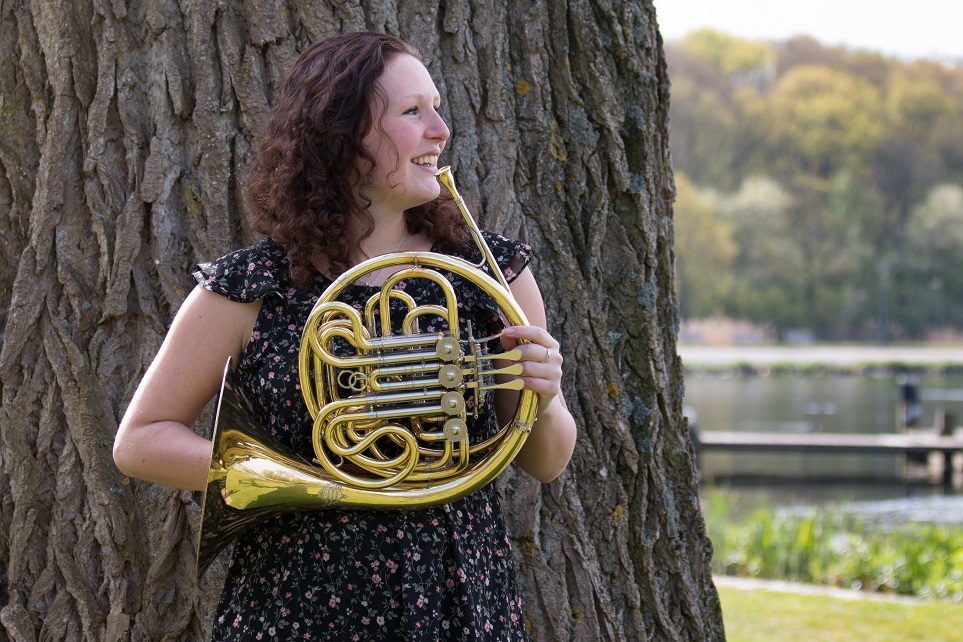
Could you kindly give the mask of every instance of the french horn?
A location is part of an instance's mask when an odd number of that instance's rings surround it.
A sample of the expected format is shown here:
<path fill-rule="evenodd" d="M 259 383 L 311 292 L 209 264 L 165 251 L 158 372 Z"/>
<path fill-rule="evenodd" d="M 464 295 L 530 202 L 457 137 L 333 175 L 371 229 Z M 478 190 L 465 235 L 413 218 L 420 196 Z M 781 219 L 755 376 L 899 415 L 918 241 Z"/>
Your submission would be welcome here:
<path fill-rule="evenodd" d="M 369 259 L 346 271 L 327 288 L 311 311 L 302 334 L 298 368 L 303 398 L 313 421 L 311 437 L 315 458 L 308 461 L 277 441 L 257 423 L 249 401 L 236 384 L 228 360 L 215 412 L 212 452 L 197 541 L 197 576 L 202 575 L 220 551 L 240 534 L 265 519 L 286 512 L 319 509 L 416 509 L 448 503 L 480 489 L 501 474 L 523 446 L 535 420 L 538 396 L 511 377 L 521 373 L 519 349 L 491 354 L 487 345 L 498 337 L 475 337 L 470 324 L 466 333 L 460 328 L 456 294 L 446 274 L 455 275 L 473 284 L 495 301 L 505 326 L 529 324 L 456 187 L 448 166 L 436 173 L 455 201 L 483 258 L 477 263 L 434 252 L 398 252 Z M 494 435 L 481 440 L 470 434 L 468 420 L 480 406 L 480 396 L 493 389 L 519 390 L 516 412 Z M 338 300 L 345 289 L 368 274 L 400 266 L 368 300 L 363 313 Z M 396 284 L 413 279 L 429 279 L 443 292 L 444 304 L 419 304 Z M 421 331 L 425 318 L 445 319 L 445 332 Z M 391 303 L 405 314 L 399 332 L 392 331 Z M 486 262 L 494 278 L 483 271 Z"/>

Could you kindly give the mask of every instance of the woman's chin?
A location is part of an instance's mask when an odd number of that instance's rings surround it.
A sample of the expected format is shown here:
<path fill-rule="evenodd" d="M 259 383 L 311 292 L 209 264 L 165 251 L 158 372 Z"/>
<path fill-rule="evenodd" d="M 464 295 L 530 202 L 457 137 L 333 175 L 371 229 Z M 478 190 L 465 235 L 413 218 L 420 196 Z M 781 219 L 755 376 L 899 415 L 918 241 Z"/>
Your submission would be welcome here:
<path fill-rule="evenodd" d="M 440 184 L 433 180 L 433 184 L 427 184 L 422 186 L 417 190 L 411 190 L 410 194 L 413 204 L 409 207 L 415 207 L 433 201 L 439 197 L 441 189 Z"/>

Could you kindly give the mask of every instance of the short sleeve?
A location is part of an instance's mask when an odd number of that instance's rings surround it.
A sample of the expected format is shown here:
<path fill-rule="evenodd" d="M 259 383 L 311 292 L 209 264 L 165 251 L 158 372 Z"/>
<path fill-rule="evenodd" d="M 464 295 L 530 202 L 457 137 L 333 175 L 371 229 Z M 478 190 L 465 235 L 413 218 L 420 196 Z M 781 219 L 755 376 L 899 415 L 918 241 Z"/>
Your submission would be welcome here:
<path fill-rule="evenodd" d="M 498 265 L 501 269 L 508 283 L 513 282 L 529 264 L 532 257 L 532 247 L 520 241 L 509 239 L 499 234 L 483 230 L 482 235 Z"/>
<path fill-rule="evenodd" d="M 199 264 L 193 274 L 194 278 L 202 288 L 237 302 L 251 302 L 274 295 L 283 298 L 292 291 L 285 254 L 283 248 L 268 241 L 263 241 L 251 247 L 237 250 L 215 260 Z"/>

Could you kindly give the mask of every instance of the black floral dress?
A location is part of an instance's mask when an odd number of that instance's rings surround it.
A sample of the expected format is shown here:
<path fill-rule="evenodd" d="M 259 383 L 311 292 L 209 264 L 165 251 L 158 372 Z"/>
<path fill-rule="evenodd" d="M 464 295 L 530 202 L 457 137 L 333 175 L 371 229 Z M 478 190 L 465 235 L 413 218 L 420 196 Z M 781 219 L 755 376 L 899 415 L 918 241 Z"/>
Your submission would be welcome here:
<path fill-rule="evenodd" d="M 342 641 L 526 640 L 510 545 L 496 492 L 491 484 L 473 494 L 439 507 L 414 510 L 321 510 L 286 514 L 270 519 L 241 536 L 235 545 L 213 627 L 213 640 L 335 640 Z M 314 455 L 310 440 L 311 419 L 302 398 L 297 369 L 301 333 L 311 309 L 330 281 L 321 277 L 310 291 L 298 291 L 292 284 L 284 248 L 268 240 L 200 265 L 194 275 L 200 286 L 237 302 L 263 301 L 252 337 L 237 366 L 237 383 L 255 404 L 262 424 L 283 443 L 310 459 Z M 454 275 L 451 280 L 458 294 L 461 325 L 471 319 L 475 337 L 488 336 L 501 328 L 494 303 Z M 530 247 L 484 231 L 485 238 L 509 282 L 530 262 Z M 488 435 L 496 429 L 491 399 L 484 399 L 470 431 Z M 400 282 L 418 302 L 439 302 L 432 285 Z M 344 293 L 341 300 L 358 308 L 376 289 L 356 285 Z"/>

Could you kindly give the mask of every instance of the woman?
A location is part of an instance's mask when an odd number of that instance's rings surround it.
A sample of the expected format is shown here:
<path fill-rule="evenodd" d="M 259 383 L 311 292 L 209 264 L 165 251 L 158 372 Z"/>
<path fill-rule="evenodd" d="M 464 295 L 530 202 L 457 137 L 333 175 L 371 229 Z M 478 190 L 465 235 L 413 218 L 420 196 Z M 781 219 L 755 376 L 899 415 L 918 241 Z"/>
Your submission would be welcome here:
<path fill-rule="evenodd" d="M 114 461 L 125 474 L 174 487 L 199 490 L 205 488 L 212 443 L 191 430 L 195 420 L 218 390 L 224 365 L 230 357 L 240 386 L 257 404 L 258 418 L 277 439 L 310 457 L 310 421 L 298 386 L 297 353 L 306 318 L 318 296 L 345 269 L 367 258 L 396 251 L 440 251 L 467 256 L 472 254 L 463 221 L 450 199 L 442 197 L 434 171 L 450 132 L 438 113 L 440 95 L 411 45 L 389 35 L 362 33 L 335 37 L 311 46 L 298 59 L 275 102 L 253 163 L 247 189 L 255 227 L 266 240 L 201 266 L 195 274 L 198 283 L 177 314 L 166 339 L 135 394 L 117 432 Z M 508 538 L 492 485 L 444 506 L 418 510 L 360 511 L 322 510 L 278 516 L 243 534 L 236 543 L 213 627 L 216 640 L 305 639 L 353 640 L 449 639 L 519 640 L 525 637 Z M 521 346 L 524 386 L 540 394 L 537 421 L 515 463 L 544 483 L 552 480 L 565 468 L 574 448 L 575 425 L 560 392 L 562 358 L 546 327 L 544 306 L 528 264 L 529 247 L 486 232 L 489 244 L 531 326 L 506 328 L 503 342 Z M 398 268 L 375 271 L 345 294 L 346 301 L 356 305 Z M 512 406 L 517 392 L 501 390 L 476 421 L 494 424 L 493 413 Z M 491 312 L 466 303 L 465 316 L 484 327 Z"/>

